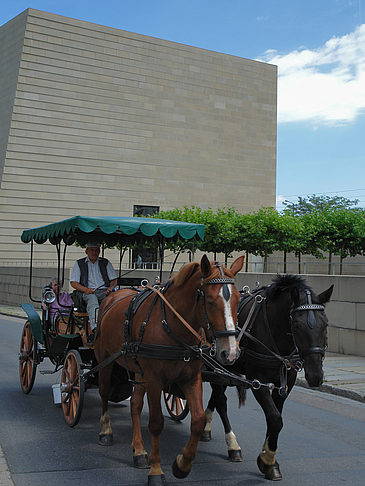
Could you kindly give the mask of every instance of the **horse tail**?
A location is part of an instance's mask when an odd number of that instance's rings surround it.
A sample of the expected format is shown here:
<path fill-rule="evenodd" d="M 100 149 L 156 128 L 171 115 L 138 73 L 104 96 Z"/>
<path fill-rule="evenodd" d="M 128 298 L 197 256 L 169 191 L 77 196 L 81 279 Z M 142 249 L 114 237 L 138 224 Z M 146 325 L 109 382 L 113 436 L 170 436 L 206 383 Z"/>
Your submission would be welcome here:
<path fill-rule="evenodd" d="M 247 393 L 247 389 L 242 385 L 238 386 L 236 386 L 239 402 L 239 407 L 245 405 L 246 397 Z"/>

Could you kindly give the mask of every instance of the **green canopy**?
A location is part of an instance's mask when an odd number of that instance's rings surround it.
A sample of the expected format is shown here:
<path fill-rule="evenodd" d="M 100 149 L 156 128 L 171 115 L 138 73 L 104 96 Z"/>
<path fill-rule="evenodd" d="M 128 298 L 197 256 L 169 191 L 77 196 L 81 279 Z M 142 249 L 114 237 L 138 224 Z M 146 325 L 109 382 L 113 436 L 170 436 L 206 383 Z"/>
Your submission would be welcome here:
<path fill-rule="evenodd" d="M 150 218 L 134 217 L 92 217 L 76 216 L 65 220 L 32 229 L 22 231 L 21 239 L 25 244 L 32 241 L 41 244 L 49 240 L 51 244 L 58 244 L 63 240 L 67 245 L 71 245 L 76 241 L 83 246 L 88 240 L 94 241 L 112 246 L 119 242 L 124 244 L 137 242 L 146 238 L 159 237 L 189 240 L 195 238 L 203 240 L 204 236 L 204 225 L 185 222 Z"/>

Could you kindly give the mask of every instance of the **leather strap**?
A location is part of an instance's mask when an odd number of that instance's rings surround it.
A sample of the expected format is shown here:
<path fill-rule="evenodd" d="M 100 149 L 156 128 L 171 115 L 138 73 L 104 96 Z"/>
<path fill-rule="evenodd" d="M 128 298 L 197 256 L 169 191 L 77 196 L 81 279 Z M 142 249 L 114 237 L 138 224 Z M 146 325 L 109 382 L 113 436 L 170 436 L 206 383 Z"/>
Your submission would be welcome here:
<path fill-rule="evenodd" d="M 146 285 L 146 288 L 148 288 L 157 294 L 165 303 L 169 308 L 175 315 L 192 334 L 204 345 L 209 347 L 212 345 L 211 344 L 207 342 L 205 338 L 203 337 L 191 327 L 188 323 L 174 308 L 165 297 L 158 289 L 148 285 Z"/>

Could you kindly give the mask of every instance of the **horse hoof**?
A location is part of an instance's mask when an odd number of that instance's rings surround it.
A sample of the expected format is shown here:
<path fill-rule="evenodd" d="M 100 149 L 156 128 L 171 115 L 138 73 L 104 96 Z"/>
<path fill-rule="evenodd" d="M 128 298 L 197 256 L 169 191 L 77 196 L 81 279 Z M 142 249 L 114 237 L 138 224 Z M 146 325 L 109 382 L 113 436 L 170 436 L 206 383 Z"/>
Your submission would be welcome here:
<path fill-rule="evenodd" d="M 162 475 L 148 475 L 148 486 L 167 486 L 167 482 L 166 482 L 164 474 L 160 474 Z"/>
<path fill-rule="evenodd" d="M 211 431 L 203 431 L 203 432 L 200 437 L 200 441 L 205 442 L 211 441 Z"/>
<path fill-rule="evenodd" d="M 148 458 L 147 454 L 143 454 L 141 455 L 137 455 L 133 456 L 133 465 L 135 468 L 144 469 L 149 468 L 148 459 Z M 158 483 L 154 483 L 152 484 L 156 484 Z"/>
<path fill-rule="evenodd" d="M 172 472 L 175 477 L 181 479 L 187 477 L 190 472 L 190 470 L 186 472 L 181 470 L 178 465 L 177 463 L 177 459 L 176 458 L 172 466 Z"/>
<path fill-rule="evenodd" d="M 111 434 L 99 434 L 99 445 L 106 446 L 111 446 L 113 443 L 113 435 Z"/>
<path fill-rule="evenodd" d="M 242 455 L 241 450 L 228 450 L 228 457 L 231 462 L 242 462 Z"/>
<path fill-rule="evenodd" d="M 257 460 L 257 464 L 260 471 L 264 474 L 265 474 L 265 479 L 271 480 L 273 481 L 277 481 L 282 479 L 282 475 L 280 471 L 279 464 L 275 461 L 275 465 L 266 465 L 262 460 L 260 456 L 258 456 Z"/>

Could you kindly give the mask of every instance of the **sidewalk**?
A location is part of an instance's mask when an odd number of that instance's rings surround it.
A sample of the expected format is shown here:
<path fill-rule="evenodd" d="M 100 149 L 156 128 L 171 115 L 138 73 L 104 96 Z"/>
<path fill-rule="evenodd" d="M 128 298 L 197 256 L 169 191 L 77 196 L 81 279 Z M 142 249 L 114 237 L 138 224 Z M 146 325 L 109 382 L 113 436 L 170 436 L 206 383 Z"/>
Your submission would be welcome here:
<path fill-rule="evenodd" d="M 324 384 L 319 387 L 320 391 L 337 395 L 365 403 L 365 357 L 338 354 L 327 352 L 324 362 L 324 373 L 325 377 Z M 27 316 L 20 306 L 16 307 L 0 305 L 0 314 L 24 318 Z M 304 371 L 298 373 L 297 385 L 309 388 L 304 377 Z"/>

